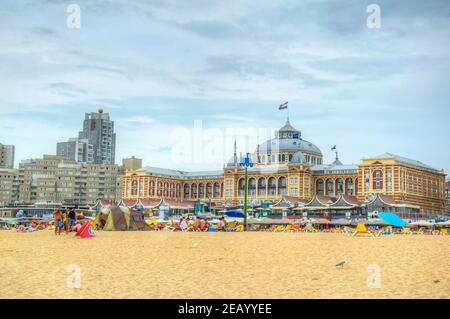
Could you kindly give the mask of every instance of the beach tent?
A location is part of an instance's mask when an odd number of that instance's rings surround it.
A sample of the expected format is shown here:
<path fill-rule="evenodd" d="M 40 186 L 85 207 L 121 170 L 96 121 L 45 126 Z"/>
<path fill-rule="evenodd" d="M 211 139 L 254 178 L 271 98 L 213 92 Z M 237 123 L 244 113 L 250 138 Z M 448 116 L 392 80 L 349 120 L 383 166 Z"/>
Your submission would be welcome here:
<path fill-rule="evenodd" d="M 131 210 L 127 207 L 121 206 L 109 208 L 104 208 L 100 210 L 95 219 L 93 223 L 93 227 L 100 230 L 103 219 L 104 226 L 101 230 L 110 231 L 116 231 L 139 230 L 151 230 L 151 228 L 146 224 L 144 220 L 144 216 L 142 212 L 135 210 Z"/>
<path fill-rule="evenodd" d="M 395 227 L 405 227 L 406 225 L 405 221 L 402 219 L 397 215 L 393 213 L 380 212 L 377 216 L 390 225 L 394 226 Z"/>
<path fill-rule="evenodd" d="M 143 212 L 142 212 L 138 210 L 132 209 L 130 213 L 129 230 L 135 230 L 140 231 L 147 230 L 151 230 L 151 228 L 145 221 Z"/>
<path fill-rule="evenodd" d="M 126 207 L 106 207 L 101 209 L 93 223 L 94 229 L 100 229 L 102 224 L 104 223 L 102 230 L 109 231 L 121 231 L 128 230 L 129 226 L 130 218 L 130 210 Z"/>

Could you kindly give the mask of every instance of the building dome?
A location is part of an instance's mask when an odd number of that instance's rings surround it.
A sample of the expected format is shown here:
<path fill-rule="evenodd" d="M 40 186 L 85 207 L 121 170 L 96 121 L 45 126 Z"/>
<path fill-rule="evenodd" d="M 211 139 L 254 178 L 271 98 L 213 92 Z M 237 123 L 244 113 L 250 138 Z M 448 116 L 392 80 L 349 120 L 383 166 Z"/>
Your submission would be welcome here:
<path fill-rule="evenodd" d="M 292 162 L 294 154 L 297 154 L 296 159 L 299 163 L 303 162 L 311 164 L 311 165 L 322 164 L 322 153 L 318 147 L 312 143 L 301 138 L 301 132 L 293 127 L 290 122 L 288 117 L 285 125 L 280 128 L 275 134 L 275 137 L 259 145 L 254 153 L 255 154 L 259 164 L 267 164 Z"/>
<path fill-rule="evenodd" d="M 291 163 L 294 164 L 306 163 L 306 157 L 301 152 L 297 152 L 292 156 Z"/>
<path fill-rule="evenodd" d="M 305 151 L 318 154 L 316 155 L 322 155 L 320 149 L 312 143 L 302 139 L 280 139 L 274 138 L 263 143 L 259 145 L 259 152 L 268 152 L 275 151 L 279 152 L 288 151 L 292 152 L 293 151 L 301 152 Z"/>
<path fill-rule="evenodd" d="M 321 156 L 322 154 L 319 148 L 310 142 L 305 140 L 301 138 L 301 132 L 295 129 L 290 123 L 289 118 L 288 118 L 284 126 L 277 131 L 274 138 L 263 143 L 258 146 L 258 152 L 265 153 L 274 151 L 277 152 L 303 152 L 312 153 Z"/>

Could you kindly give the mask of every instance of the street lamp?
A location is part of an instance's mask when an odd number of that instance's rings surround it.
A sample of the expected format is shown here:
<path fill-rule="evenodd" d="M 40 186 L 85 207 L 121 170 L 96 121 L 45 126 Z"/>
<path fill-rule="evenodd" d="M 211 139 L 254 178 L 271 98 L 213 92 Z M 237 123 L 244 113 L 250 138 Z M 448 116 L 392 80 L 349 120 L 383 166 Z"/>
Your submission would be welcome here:
<path fill-rule="evenodd" d="M 245 168 L 245 183 L 244 202 L 244 221 L 245 229 L 247 229 L 247 209 L 248 189 L 248 167 L 253 167 L 253 165 L 254 165 L 250 156 L 250 153 L 246 153 L 246 157 L 241 158 L 240 165 L 240 166 Z"/>

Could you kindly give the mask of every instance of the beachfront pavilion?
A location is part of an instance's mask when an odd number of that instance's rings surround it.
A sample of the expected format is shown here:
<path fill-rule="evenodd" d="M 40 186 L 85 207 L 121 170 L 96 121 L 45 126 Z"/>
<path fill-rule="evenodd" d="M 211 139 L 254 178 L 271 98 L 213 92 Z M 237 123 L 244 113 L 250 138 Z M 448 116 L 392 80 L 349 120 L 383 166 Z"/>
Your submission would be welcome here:
<path fill-rule="evenodd" d="M 266 212 L 265 202 L 277 203 L 284 198 L 293 197 L 298 201 L 310 202 L 317 196 L 325 196 L 331 198 L 333 203 L 342 195 L 346 196 L 336 205 L 329 207 L 330 203 L 319 203 L 308 205 L 306 211 L 316 215 L 318 211 L 332 210 L 337 214 L 359 213 L 358 207 L 370 202 L 374 196 L 382 195 L 389 196 L 392 200 L 389 207 L 397 212 L 413 212 L 418 209 L 421 214 L 432 216 L 445 211 L 445 175 L 443 171 L 435 169 L 419 161 L 388 153 L 362 159 L 360 164 L 343 164 L 336 153 L 335 160 L 330 164 L 324 164 L 322 152 L 316 145 L 304 139 L 300 130 L 295 129 L 288 118 L 286 122 L 275 134 L 273 138 L 258 145 L 252 155 L 255 166 L 248 169 L 248 198 L 250 213 Z M 245 169 L 239 165 L 240 159 L 235 142 L 234 154 L 221 170 L 190 172 L 164 168 L 151 167 L 135 170 L 128 170 L 122 180 L 122 198 L 129 200 L 150 200 L 201 201 L 215 207 L 229 208 L 243 206 L 245 191 Z M 273 213 L 281 211 L 276 205 Z M 360 204 L 356 205 L 354 196 Z"/>

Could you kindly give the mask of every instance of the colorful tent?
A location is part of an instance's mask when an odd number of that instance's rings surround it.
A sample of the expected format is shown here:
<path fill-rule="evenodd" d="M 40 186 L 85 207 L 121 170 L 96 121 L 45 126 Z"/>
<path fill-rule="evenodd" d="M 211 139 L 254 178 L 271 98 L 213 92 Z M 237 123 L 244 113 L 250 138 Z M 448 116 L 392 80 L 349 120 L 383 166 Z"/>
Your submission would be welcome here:
<path fill-rule="evenodd" d="M 92 220 L 86 221 L 76 234 L 79 238 L 91 238 L 95 237 L 95 234 L 92 228 L 91 223 L 92 225 Z"/>
<path fill-rule="evenodd" d="M 108 208 L 103 208 L 97 215 L 93 223 L 94 229 L 99 229 L 107 231 L 116 231 L 139 230 L 150 230 L 151 228 L 146 224 L 144 220 L 143 213 L 135 210 L 131 210 L 127 207 L 120 206 L 116 207 Z"/>

